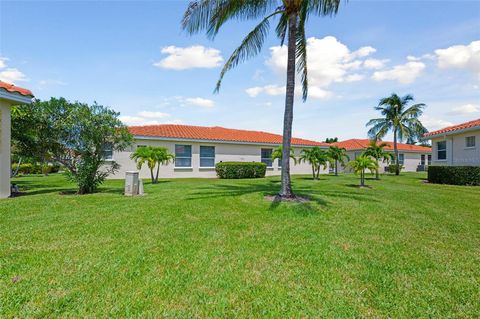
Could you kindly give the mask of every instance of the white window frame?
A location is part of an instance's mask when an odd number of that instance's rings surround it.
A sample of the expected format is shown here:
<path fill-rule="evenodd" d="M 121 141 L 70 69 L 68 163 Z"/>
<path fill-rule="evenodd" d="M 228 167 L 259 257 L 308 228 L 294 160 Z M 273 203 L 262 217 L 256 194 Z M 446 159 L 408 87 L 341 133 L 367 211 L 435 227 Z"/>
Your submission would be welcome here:
<path fill-rule="evenodd" d="M 474 134 L 473 136 L 469 136 L 465 137 L 465 148 L 470 149 L 472 149 L 476 147 L 476 138 Z M 468 146 L 468 142 L 470 138 L 471 139 L 473 140 L 473 144 L 472 146 Z"/>
<path fill-rule="evenodd" d="M 265 159 L 266 160 L 268 159 L 270 161 L 270 165 L 269 166 L 266 162 L 265 164 L 267 164 L 267 168 L 273 168 L 273 161 L 271 155 L 272 157 L 273 149 L 269 148 L 261 148 L 261 152 L 260 152 L 261 157 L 261 161 L 263 164 Z M 270 156 L 269 158 L 265 157 L 262 157 L 263 154 L 262 154 L 264 150 L 269 150 L 270 152 Z"/>
<path fill-rule="evenodd" d="M 192 155 L 193 151 L 192 149 L 192 145 L 188 144 L 175 144 L 175 169 L 191 169 L 192 167 Z M 190 157 L 182 156 L 177 156 L 177 146 L 189 146 L 190 148 Z M 188 159 L 186 158 L 190 159 L 190 166 L 177 166 L 177 159 Z"/>
<path fill-rule="evenodd" d="M 113 144 L 109 142 L 108 142 L 103 145 L 102 154 L 102 156 L 104 161 L 113 161 L 113 156 L 114 152 L 113 148 Z M 109 157 L 105 156 L 106 152 L 110 152 L 111 153 Z M 109 147 L 106 146 L 109 145 Z"/>
<path fill-rule="evenodd" d="M 403 153 L 399 153 L 399 157 L 398 161 L 399 165 L 402 165 L 402 167 L 405 163 L 405 154 Z"/>
<path fill-rule="evenodd" d="M 426 162 L 426 156 L 425 154 L 421 154 L 421 160 L 420 165 L 425 166 Z"/>
<path fill-rule="evenodd" d="M 432 156 L 433 155 L 429 154 L 427 156 L 427 165 L 431 165 L 432 161 Z"/>
<path fill-rule="evenodd" d="M 201 168 L 215 168 L 215 162 L 216 150 L 215 146 L 207 145 L 200 145 L 199 152 L 199 159 L 200 157 L 199 166 Z M 206 147 L 213 148 L 214 156 L 212 157 L 202 157 L 202 153 L 201 151 L 202 147 Z M 213 159 L 214 165 L 212 166 L 202 166 L 202 159 Z"/>
<path fill-rule="evenodd" d="M 447 159 L 447 142 L 445 141 L 440 141 L 436 142 L 436 157 L 437 161 L 446 161 Z M 444 159 L 440 159 L 439 157 L 439 153 L 440 151 L 443 152 L 445 152 L 445 157 Z M 444 143 L 445 147 L 445 148 L 440 149 L 439 146 L 440 143 Z"/>

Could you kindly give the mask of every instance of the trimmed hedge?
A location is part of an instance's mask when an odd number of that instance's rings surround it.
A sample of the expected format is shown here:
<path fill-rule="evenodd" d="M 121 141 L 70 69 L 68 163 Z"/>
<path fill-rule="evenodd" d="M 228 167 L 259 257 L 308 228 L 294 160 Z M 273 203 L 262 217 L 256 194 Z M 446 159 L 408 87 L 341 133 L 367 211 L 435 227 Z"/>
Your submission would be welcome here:
<path fill-rule="evenodd" d="M 428 181 L 432 183 L 442 184 L 461 185 L 473 185 L 480 186 L 480 167 L 476 166 L 428 166 Z"/>
<path fill-rule="evenodd" d="M 257 162 L 221 162 L 216 164 L 215 168 L 218 177 L 224 179 L 231 179 L 254 178 L 261 178 L 265 177 L 267 167 L 265 163 Z"/>
<path fill-rule="evenodd" d="M 388 172 L 391 173 L 396 173 L 396 166 L 398 165 L 394 164 L 389 164 L 388 167 Z M 399 165 L 399 171 L 401 172 L 404 167 L 400 164 Z"/>
<path fill-rule="evenodd" d="M 43 166 L 38 164 L 24 163 L 19 166 L 18 172 L 25 175 L 32 174 L 44 174 L 55 173 L 59 172 L 60 167 L 61 166 L 56 164 L 54 165 L 45 165 Z M 13 162 L 12 167 L 12 171 L 16 171 L 18 164 Z"/>

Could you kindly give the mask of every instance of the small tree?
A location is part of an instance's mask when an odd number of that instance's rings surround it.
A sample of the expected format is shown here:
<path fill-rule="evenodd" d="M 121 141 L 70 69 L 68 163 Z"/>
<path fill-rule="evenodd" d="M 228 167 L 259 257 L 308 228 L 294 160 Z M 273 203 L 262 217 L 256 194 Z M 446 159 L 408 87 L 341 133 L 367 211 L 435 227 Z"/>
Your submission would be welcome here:
<path fill-rule="evenodd" d="M 361 155 L 354 160 L 349 162 L 349 166 L 352 168 L 355 173 L 356 174 L 360 174 L 360 187 L 365 187 L 365 171 L 368 170 L 373 174 L 377 167 L 377 163 L 370 157 L 365 155 Z"/>
<path fill-rule="evenodd" d="M 91 106 L 78 102 L 72 103 L 66 102 L 57 110 L 59 118 L 53 123 L 54 129 L 59 131 L 57 143 L 58 147 L 53 155 L 54 159 L 64 165 L 67 170 L 67 177 L 78 185 L 78 194 L 93 193 L 109 174 L 116 172 L 119 168 L 119 164 L 112 160 L 105 161 L 105 154 L 124 150 L 130 145 L 132 137 L 127 128 L 118 118 L 119 113 L 95 103 Z"/>
<path fill-rule="evenodd" d="M 384 151 L 384 147 L 388 146 L 388 144 L 383 142 L 378 144 L 375 140 L 371 140 L 365 152 L 363 153 L 367 156 L 369 156 L 374 159 L 375 159 L 377 165 L 376 172 L 376 179 L 379 180 L 379 163 L 381 159 L 382 161 L 383 162 L 387 162 L 387 164 L 392 160 L 394 159 L 394 155 L 390 152 Z"/>
<path fill-rule="evenodd" d="M 330 146 L 328 151 L 328 155 L 330 159 L 334 162 L 335 172 L 335 176 L 338 176 L 338 164 L 340 163 L 345 166 L 345 159 L 348 160 L 350 159 L 346 153 L 346 149 L 344 148 L 340 148 L 336 146 Z"/>
<path fill-rule="evenodd" d="M 310 148 L 301 150 L 303 151 L 299 159 L 299 162 L 308 162 L 312 167 L 312 173 L 313 179 L 319 179 L 320 168 L 322 167 L 326 168 L 329 160 L 327 152 L 321 149 L 317 146 Z"/>
<path fill-rule="evenodd" d="M 131 155 L 131 159 L 135 161 L 139 170 L 141 169 L 144 163 L 147 163 L 148 168 L 150 169 L 152 184 L 158 183 L 159 174 L 160 166 L 167 164 L 175 158 L 174 154 L 170 153 L 167 148 L 163 147 L 153 147 L 150 146 L 146 147 L 140 147 Z M 154 177 L 154 173 L 155 167 L 157 168 L 155 176 Z"/>
<path fill-rule="evenodd" d="M 326 138 L 325 143 L 331 144 L 334 143 L 338 142 L 338 138 L 336 137 L 332 138 Z"/>
<path fill-rule="evenodd" d="M 282 161 L 283 153 L 283 148 L 284 147 L 280 146 L 273 150 L 272 155 L 272 161 L 275 161 L 273 160 L 278 159 L 280 161 Z M 293 148 L 291 148 L 290 151 L 290 158 L 293 159 L 293 160 L 296 165 L 297 161 L 297 160 L 294 153 L 295 152 Z"/>

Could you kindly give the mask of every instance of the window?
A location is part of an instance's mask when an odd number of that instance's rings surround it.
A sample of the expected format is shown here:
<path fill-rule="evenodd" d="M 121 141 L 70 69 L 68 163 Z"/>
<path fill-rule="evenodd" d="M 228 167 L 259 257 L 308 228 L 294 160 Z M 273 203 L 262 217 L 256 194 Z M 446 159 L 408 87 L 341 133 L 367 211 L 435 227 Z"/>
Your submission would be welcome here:
<path fill-rule="evenodd" d="M 428 165 L 431 165 L 432 157 L 432 155 L 429 155 L 427 156 L 428 160 L 427 161 Z"/>
<path fill-rule="evenodd" d="M 472 148 L 475 147 L 476 142 L 475 140 L 475 136 L 469 136 L 465 138 L 466 143 L 466 147 L 468 148 Z"/>
<path fill-rule="evenodd" d="M 421 156 L 421 164 L 422 166 L 425 165 L 425 156 L 423 153 Z"/>
<path fill-rule="evenodd" d="M 437 142 L 437 160 L 446 160 L 447 155 L 446 146 L 446 141 L 440 141 L 442 142 Z"/>
<path fill-rule="evenodd" d="M 215 147 L 213 146 L 200 146 L 200 167 L 214 167 L 215 165 Z"/>
<path fill-rule="evenodd" d="M 103 159 L 106 160 L 112 160 L 113 158 L 113 144 L 109 142 L 108 142 L 103 145 Z"/>
<path fill-rule="evenodd" d="M 269 167 L 272 167 L 272 149 L 261 149 L 261 162 L 266 164 L 268 168 Z"/>
<path fill-rule="evenodd" d="M 175 145 L 175 167 L 185 167 L 189 168 L 192 167 L 192 154 L 191 145 Z"/>
<path fill-rule="evenodd" d="M 363 154 L 360 152 L 354 152 L 354 160 L 355 160 Z"/>
<path fill-rule="evenodd" d="M 399 165 L 404 165 L 404 154 L 399 154 L 399 158 L 398 161 Z"/>
<path fill-rule="evenodd" d="M 282 167 L 282 159 L 280 158 L 278 158 L 278 167 Z"/>

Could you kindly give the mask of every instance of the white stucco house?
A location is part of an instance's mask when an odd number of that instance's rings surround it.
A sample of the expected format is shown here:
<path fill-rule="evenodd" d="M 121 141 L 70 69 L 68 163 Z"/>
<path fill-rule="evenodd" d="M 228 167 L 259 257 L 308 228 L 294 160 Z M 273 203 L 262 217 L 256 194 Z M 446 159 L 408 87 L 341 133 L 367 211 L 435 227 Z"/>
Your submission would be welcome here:
<path fill-rule="evenodd" d="M 128 128 L 134 137 L 134 143 L 128 150 L 120 152 L 112 152 L 108 150 L 105 153 L 105 160 L 113 160 L 120 164 L 120 170 L 108 178 L 124 178 L 126 171 L 136 170 L 136 163 L 129 157 L 136 148 L 144 146 L 157 146 L 166 147 L 171 153 L 175 154 L 175 162 L 161 167 L 160 178 L 188 178 L 192 177 L 209 178 L 216 178 L 215 163 L 229 161 L 262 162 L 267 163 L 267 176 L 281 175 L 281 162 L 271 160 L 272 151 L 282 143 L 282 136 L 265 132 L 234 129 L 219 127 L 208 127 L 184 125 L 175 125 L 165 124 L 163 125 L 132 126 Z M 292 146 L 295 151 L 295 156 L 299 156 L 302 149 L 317 146 L 328 149 L 329 144 L 298 138 L 292 138 Z M 311 174 L 311 167 L 308 163 L 294 164 L 292 159 L 290 165 L 292 174 Z M 149 178 L 151 174 L 145 165 L 140 172 L 140 178 Z M 328 173 L 328 169 L 321 172 Z"/>
<path fill-rule="evenodd" d="M 401 143 L 397 143 L 397 147 L 399 151 L 399 162 L 403 167 L 402 171 L 410 172 L 425 171 L 427 166 L 431 164 L 432 156 L 432 149 L 429 147 Z M 334 143 L 337 147 L 345 148 L 350 159 L 353 160 L 358 156 L 360 156 L 367 148 L 370 142 L 368 139 L 351 139 Z M 380 141 L 377 143 L 386 143 L 387 145 L 383 150 L 394 153 L 393 142 Z M 388 163 L 385 162 L 380 164 L 380 171 L 384 171 L 387 166 L 388 168 Z M 346 168 L 347 172 L 348 168 Z"/>
<path fill-rule="evenodd" d="M 480 166 L 480 119 L 476 119 L 471 121 L 448 127 L 425 134 L 424 137 L 430 139 L 432 142 L 432 148 L 433 154 L 432 165 L 465 166 Z"/>
<path fill-rule="evenodd" d="M 33 95 L 29 90 L 15 86 L 15 85 L 0 81 L 0 198 L 10 197 L 11 187 L 10 181 L 11 171 L 11 106 L 17 104 L 31 103 Z"/>

